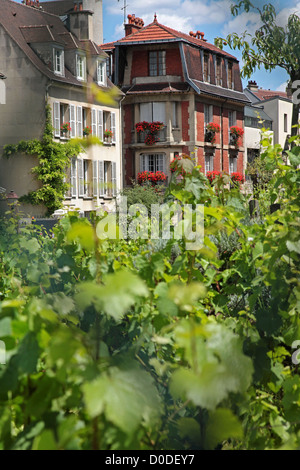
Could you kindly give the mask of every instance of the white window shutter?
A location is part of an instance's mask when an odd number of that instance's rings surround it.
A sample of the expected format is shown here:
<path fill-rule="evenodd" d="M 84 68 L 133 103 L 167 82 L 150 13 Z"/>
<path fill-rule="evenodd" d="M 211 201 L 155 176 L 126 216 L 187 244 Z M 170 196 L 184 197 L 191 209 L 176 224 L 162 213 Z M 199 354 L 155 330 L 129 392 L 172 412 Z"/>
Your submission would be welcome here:
<path fill-rule="evenodd" d="M 78 193 L 79 197 L 83 197 L 84 195 L 84 170 L 83 159 L 78 159 Z"/>
<path fill-rule="evenodd" d="M 75 138 L 76 136 L 76 118 L 75 105 L 71 104 L 70 105 L 69 109 L 70 117 L 70 127 L 71 129 L 70 134 L 71 138 Z"/>
<path fill-rule="evenodd" d="M 104 166 L 104 161 L 99 161 L 99 174 L 98 172 L 99 180 L 99 196 L 104 196 L 105 194 L 105 183 Z"/>
<path fill-rule="evenodd" d="M 103 110 L 98 110 L 98 137 L 102 142 L 103 140 Z"/>
<path fill-rule="evenodd" d="M 93 161 L 93 196 L 96 197 L 98 196 L 98 161 Z"/>
<path fill-rule="evenodd" d="M 60 137 L 60 103 L 56 101 L 55 101 L 53 105 L 53 110 L 54 132 L 54 136 L 56 137 Z"/>
<path fill-rule="evenodd" d="M 72 158 L 71 163 L 71 193 L 72 197 L 76 197 L 77 193 L 77 163 L 76 158 Z"/>
<path fill-rule="evenodd" d="M 83 135 L 83 119 L 82 106 L 77 106 L 77 135 L 78 137 L 82 137 Z"/>
<path fill-rule="evenodd" d="M 116 143 L 116 114 L 117 113 L 113 112 L 111 114 L 111 123 L 112 139 L 112 143 Z"/>
<path fill-rule="evenodd" d="M 117 194 L 117 177 L 116 166 L 116 162 L 112 162 L 112 194 L 114 198 Z"/>
<path fill-rule="evenodd" d="M 92 135 L 95 136 L 97 135 L 97 116 L 96 109 L 94 108 L 92 108 L 91 115 L 91 119 Z"/>

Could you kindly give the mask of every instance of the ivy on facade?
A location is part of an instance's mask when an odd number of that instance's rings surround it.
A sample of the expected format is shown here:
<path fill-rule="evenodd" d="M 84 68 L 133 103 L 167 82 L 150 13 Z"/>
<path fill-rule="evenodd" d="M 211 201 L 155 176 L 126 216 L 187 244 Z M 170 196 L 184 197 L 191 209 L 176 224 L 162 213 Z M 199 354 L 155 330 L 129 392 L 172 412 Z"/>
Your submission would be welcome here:
<path fill-rule="evenodd" d="M 46 113 L 45 127 L 43 135 L 41 140 L 35 139 L 27 141 L 21 141 L 15 145 L 8 145 L 4 146 L 3 153 L 5 157 L 9 158 L 18 153 L 23 153 L 36 156 L 38 160 L 38 165 L 32 168 L 32 173 L 37 181 L 41 184 L 41 187 L 20 197 L 18 201 L 37 205 L 44 205 L 47 209 L 47 215 L 50 215 L 63 206 L 63 202 L 66 193 L 69 188 L 69 184 L 65 180 L 66 171 L 70 164 L 71 158 L 78 156 L 83 149 L 78 141 L 71 140 L 65 143 L 56 142 L 53 138 L 53 129 L 51 121 L 51 109 L 48 104 L 45 111 Z"/>

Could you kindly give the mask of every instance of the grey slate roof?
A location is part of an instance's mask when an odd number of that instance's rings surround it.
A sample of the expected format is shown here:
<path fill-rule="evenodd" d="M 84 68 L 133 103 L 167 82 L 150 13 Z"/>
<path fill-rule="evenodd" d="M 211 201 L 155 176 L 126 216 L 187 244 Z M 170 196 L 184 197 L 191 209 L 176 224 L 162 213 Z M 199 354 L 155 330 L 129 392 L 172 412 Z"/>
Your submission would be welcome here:
<path fill-rule="evenodd" d="M 98 46 L 90 41 L 80 41 L 66 29 L 59 16 L 46 12 L 42 10 L 14 2 L 10 0 L 0 0 L 0 9 L 1 13 L 0 20 L 0 27 L 2 26 L 7 33 L 16 43 L 32 63 L 39 71 L 50 79 L 55 81 L 82 87 L 82 82 L 78 80 L 67 68 L 64 76 L 55 75 L 53 71 L 41 60 L 34 50 L 30 47 L 30 43 L 39 42 L 52 42 L 62 44 L 67 49 L 81 49 L 86 50 L 87 45 L 89 51 L 93 51 L 93 54 L 104 54 Z"/>

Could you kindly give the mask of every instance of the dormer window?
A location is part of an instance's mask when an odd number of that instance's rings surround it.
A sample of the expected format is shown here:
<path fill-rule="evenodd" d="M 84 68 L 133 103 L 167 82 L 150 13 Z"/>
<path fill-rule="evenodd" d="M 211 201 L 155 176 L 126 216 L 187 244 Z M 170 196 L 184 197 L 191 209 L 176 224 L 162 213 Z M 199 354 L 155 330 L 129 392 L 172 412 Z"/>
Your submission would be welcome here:
<path fill-rule="evenodd" d="M 106 61 L 104 60 L 98 60 L 97 63 L 97 81 L 98 85 L 106 85 Z"/>
<path fill-rule="evenodd" d="M 77 54 L 76 57 L 76 75 L 78 80 L 80 80 L 84 81 L 86 78 L 86 59 L 85 55 L 81 54 Z"/>
<path fill-rule="evenodd" d="M 152 51 L 150 52 L 149 53 L 149 75 L 152 76 L 162 76 L 166 75 L 166 51 Z"/>
<path fill-rule="evenodd" d="M 54 66 L 54 73 L 58 75 L 64 75 L 64 53 L 63 49 L 55 48 L 54 49 L 54 62 L 53 60 Z"/>
<path fill-rule="evenodd" d="M 204 82 L 210 82 L 210 74 L 209 59 L 209 55 L 205 53 L 203 59 L 203 78 Z"/>
<path fill-rule="evenodd" d="M 228 87 L 229 89 L 233 89 L 234 88 L 233 77 L 233 66 L 232 62 L 229 62 L 228 65 Z"/>

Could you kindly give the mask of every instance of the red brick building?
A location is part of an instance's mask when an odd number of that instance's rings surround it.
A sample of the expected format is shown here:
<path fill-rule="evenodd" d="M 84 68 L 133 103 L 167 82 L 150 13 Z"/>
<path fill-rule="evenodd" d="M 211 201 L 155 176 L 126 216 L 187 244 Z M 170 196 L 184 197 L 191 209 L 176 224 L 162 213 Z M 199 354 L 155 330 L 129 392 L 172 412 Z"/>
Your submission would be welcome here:
<path fill-rule="evenodd" d="M 177 154 L 185 153 L 194 156 L 198 164 L 202 166 L 203 172 L 214 170 L 229 172 L 238 171 L 243 172 L 244 149 L 242 139 L 238 141 L 238 145 L 231 145 L 230 127 L 234 125 L 244 128 L 244 107 L 249 101 L 243 92 L 238 62 L 236 58 L 207 42 L 202 32 L 184 34 L 159 23 L 156 16 L 151 24 L 145 27 L 142 20 L 132 15 L 128 15 L 128 22 L 125 26 L 125 37 L 113 43 L 105 44 L 101 46 L 109 55 L 110 75 L 114 83 L 126 94 L 122 104 L 123 116 L 123 150 L 125 183 L 130 184 L 131 179 L 135 179 L 140 171 L 164 171 L 169 175 L 169 164 Z M 137 132 L 135 124 L 143 121 L 149 122 L 158 121 L 163 123 L 163 127 L 158 133 L 159 140 L 154 143 L 145 143 L 145 133 Z M 209 122 L 217 124 L 220 130 L 213 142 L 209 141 L 209 134 L 205 133 Z"/>

